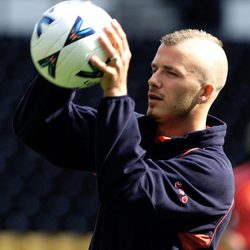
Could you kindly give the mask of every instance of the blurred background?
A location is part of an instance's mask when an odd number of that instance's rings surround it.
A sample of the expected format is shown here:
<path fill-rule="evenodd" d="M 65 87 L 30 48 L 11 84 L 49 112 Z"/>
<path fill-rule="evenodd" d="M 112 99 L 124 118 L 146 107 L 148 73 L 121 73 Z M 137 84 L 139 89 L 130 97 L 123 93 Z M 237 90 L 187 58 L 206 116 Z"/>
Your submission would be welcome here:
<path fill-rule="evenodd" d="M 96 213 L 98 208 L 98 201 L 96 197 L 95 177 L 90 174 L 62 169 L 51 164 L 23 145 L 18 139 L 13 136 L 11 128 L 11 118 L 17 104 L 36 72 L 31 61 L 29 48 L 30 38 L 34 25 L 44 11 L 60 1 L 52 0 L 0 0 L 0 250 L 83 250 L 88 248 L 89 240 L 94 227 Z M 129 75 L 129 92 L 136 102 L 136 111 L 141 112 L 146 112 L 146 102 L 147 80 L 150 75 L 150 65 L 159 43 L 159 39 L 166 33 L 182 28 L 194 28 L 203 29 L 216 35 L 224 41 L 224 47 L 229 59 L 229 74 L 227 83 L 220 96 L 212 108 L 210 113 L 219 117 L 228 124 L 228 132 L 225 145 L 225 150 L 239 176 L 242 176 L 240 168 L 244 164 L 244 178 L 240 179 L 239 183 L 249 183 L 250 153 L 247 143 L 247 127 L 250 120 L 250 0 L 114 0 L 93 0 L 92 2 L 102 7 L 121 23 L 127 33 L 133 55 Z M 234 218 L 227 233 L 231 236 L 223 239 L 219 250 L 249 250 L 249 239 L 250 185 L 245 186 L 244 193 L 240 193 Z M 79 91 L 75 100 L 81 104 L 96 106 L 100 97 L 98 85 L 89 89 Z M 241 203 L 245 203 L 243 216 L 241 212 Z M 248 221 L 248 226 L 242 226 L 243 221 Z"/>

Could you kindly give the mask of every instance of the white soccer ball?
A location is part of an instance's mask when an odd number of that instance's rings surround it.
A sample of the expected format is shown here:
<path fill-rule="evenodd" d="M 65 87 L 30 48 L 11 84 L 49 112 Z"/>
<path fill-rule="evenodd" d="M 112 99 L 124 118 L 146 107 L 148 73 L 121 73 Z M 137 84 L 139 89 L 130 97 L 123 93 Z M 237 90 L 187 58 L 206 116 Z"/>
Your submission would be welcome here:
<path fill-rule="evenodd" d="M 64 1 L 57 4 L 45 11 L 40 20 L 36 23 L 31 37 L 30 48 L 32 61 L 40 74 L 49 81 L 61 87 L 70 88 L 86 88 L 99 83 L 103 73 L 89 63 L 89 59 L 93 54 L 98 56 L 102 60 L 106 62 L 108 58 L 101 46 L 98 39 L 104 27 L 110 24 L 112 19 L 108 13 L 102 8 L 88 1 L 75 0 Z"/>

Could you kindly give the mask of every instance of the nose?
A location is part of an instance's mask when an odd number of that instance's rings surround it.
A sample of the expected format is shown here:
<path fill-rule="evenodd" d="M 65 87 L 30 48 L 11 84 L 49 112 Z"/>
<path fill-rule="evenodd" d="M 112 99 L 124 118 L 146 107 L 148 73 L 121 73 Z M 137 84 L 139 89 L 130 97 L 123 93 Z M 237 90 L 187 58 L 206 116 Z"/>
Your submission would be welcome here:
<path fill-rule="evenodd" d="M 156 74 L 157 73 L 152 73 L 151 77 L 148 79 L 148 85 L 151 87 L 160 88 L 162 85 L 161 81 L 159 80 Z"/>

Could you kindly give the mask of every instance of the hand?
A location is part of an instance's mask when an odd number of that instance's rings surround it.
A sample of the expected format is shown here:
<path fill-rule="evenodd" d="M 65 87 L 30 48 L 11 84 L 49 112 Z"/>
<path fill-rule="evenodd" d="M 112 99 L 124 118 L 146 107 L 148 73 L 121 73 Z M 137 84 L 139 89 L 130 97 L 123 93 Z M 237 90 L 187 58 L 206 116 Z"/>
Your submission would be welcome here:
<path fill-rule="evenodd" d="M 129 47 L 126 34 L 125 33 L 121 26 L 116 20 L 112 20 L 111 26 L 105 27 L 104 30 L 104 34 L 99 37 L 99 40 L 105 52 L 108 56 L 110 58 L 106 64 L 96 56 L 92 56 L 90 60 L 91 63 L 104 73 L 100 85 L 103 91 L 104 96 L 121 96 L 127 94 L 127 77 L 129 65 L 131 57 L 131 53 Z"/>

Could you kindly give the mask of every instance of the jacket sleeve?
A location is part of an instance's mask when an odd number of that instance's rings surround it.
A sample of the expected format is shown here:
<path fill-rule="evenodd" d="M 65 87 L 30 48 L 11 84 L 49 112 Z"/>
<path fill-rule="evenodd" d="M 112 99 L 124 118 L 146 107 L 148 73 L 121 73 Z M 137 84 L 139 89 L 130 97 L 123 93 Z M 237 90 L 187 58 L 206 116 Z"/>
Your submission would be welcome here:
<path fill-rule="evenodd" d="M 96 116 L 96 110 L 89 107 L 82 107 L 77 105 L 72 102 L 76 93 L 72 90 L 60 88 L 48 82 L 39 75 L 29 86 L 26 92 L 15 111 L 13 119 L 13 133 L 17 136 L 28 146 L 46 158 L 54 164 L 60 167 L 91 171 L 94 172 L 94 131 Z"/>
<path fill-rule="evenodd" d="M 202 230 L 209 229 L 204 227 L 208 226 L 216 227 L 216 223 L 225 215 L 230 208 L 233 198 L 233 180 L 232 173 L 229 167 L 229 162 L 217 160 L 222 157 L 213 156 L 205 150 L 200 150 L 194 151 L 182 158 L 178 157 L 167 160 L 153 160 L 145 157 L 145 152 L 140 146 L 141 137 L 136 116 L 134 112 L 134 104 L 133 100 L 126 96 L 121 97 L 111 97 L 103 99 L 98 109 L 96 145 L 98 191 L 100 200 L 104 206 L 112 210 L 116 213 L 131 219 L 135 222 L 148 224 L 151 223 L 159 223 L 163 225 L 171 225 L 172 230 L 190 230 L 194 228 Z M 227 181 L 223 182 L 224 177 Z"/>

